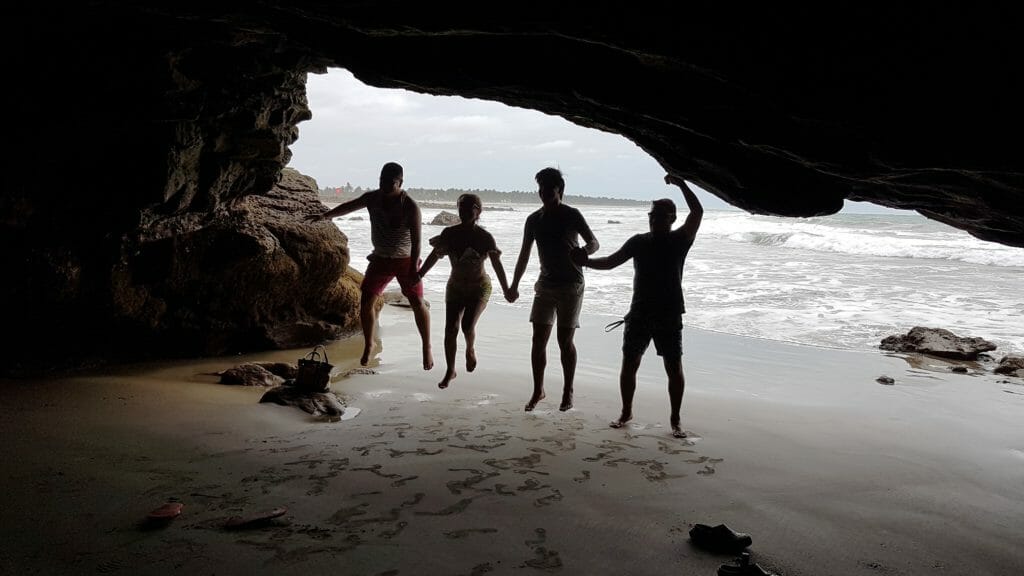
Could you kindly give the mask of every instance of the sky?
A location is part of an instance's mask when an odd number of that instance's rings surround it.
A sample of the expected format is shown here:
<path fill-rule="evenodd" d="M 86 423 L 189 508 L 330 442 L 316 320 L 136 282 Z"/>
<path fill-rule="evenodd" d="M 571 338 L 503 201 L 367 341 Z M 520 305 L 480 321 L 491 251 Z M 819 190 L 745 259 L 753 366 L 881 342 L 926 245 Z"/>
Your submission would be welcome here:
<path fill-rule="evenodd" d="M 579 126 L 560 117 L 490 101 L 457 97 L 426 95 L 398 89 L 382 89 L 364 85 L 345 69 L 331 69 L 327 74 L 309 74 L 306 91 L 313 118 L 299 124 L 299 138 L 291 147 L 293 156 L 289 166 L 315 179 L 320 187 L 356 186 L 376 187 L 381 165 L 392 160 L 404 166 L 406 188 L 447 189 L 491 189 L 501 191 L 535 191 L 534 173 L 551 165 L 563 170 L 566 196 L 578 195 L 647 200 L 677 195 L 679 190 L 664 183 L 664 170 L 638 146 L 619 135 Z M 693 185 L 706 209 L 724 209 L 732 207 L 713 195 Z M 901 212 L 868 204 L 848 202 L 844 211 L 879 213 Z"/>

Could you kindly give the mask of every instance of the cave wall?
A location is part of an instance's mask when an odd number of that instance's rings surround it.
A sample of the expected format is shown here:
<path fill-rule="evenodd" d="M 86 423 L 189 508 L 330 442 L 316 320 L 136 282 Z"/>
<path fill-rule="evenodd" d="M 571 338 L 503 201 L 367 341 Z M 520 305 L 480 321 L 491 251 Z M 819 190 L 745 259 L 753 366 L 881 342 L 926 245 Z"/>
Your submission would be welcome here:
<path fill-rule="evenodd" d="M 61 342 L 70 364 L 124 358 L 222 353 L 306 344 L 352 329 L 352 280 L 344 235 L 303 224 L 302 217 L 321 209 L 309 181 L 283 171 L 301 122 L 310 117 L 304 86 L 306 75 L 340 65 L 372 85 L 491 99 L 564 116 L 576 123 L 626 135 L 670 171 L 751 212 L 799 217 L 834 213 L 846 198 L 916 211 L 988 240 L 1024 247 L 1024 162 L 1017 143 L 1023 123 L 1019 22 L 1007 7 L 896 5 L 880 9 L 854 4 L 823 7 L 677 5 L 659 2 L 478 5 L 451 7 L 405 1 L 212 3 L 95 1 L 68 7 L 35 4 L 14 17 L 7 45 L 15 155 L 0 194 L 0 264 L 5 272 L 0 313 L 19 343 L 6 351 L 5 372 L 47 365 L 46 343 Z"/>

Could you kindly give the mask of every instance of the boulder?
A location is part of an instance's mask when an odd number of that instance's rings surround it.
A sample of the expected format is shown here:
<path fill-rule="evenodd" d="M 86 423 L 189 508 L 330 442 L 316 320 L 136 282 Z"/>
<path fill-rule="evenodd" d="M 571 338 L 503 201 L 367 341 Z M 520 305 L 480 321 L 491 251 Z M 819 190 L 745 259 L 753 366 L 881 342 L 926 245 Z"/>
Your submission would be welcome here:
<path fill-rule="evenodd" d="M 462 221 L 458 215 L 443 210 L 435 216 L 430 223 L 432 225 L 448 226 L 458 224 Z"/>
<path fill-rule="evenodd" d="M 981 353 L 996 350 L 996 345 L 981 338 L 975 337 L 960 337 L 945 329 L 938 328 L 914 327 L 905 335 L 895 335 L 884 338 L 880 344 L 879 349 L 898 352 L 921 353 L 948 359 L 961 360 L 976 360 Z"/>

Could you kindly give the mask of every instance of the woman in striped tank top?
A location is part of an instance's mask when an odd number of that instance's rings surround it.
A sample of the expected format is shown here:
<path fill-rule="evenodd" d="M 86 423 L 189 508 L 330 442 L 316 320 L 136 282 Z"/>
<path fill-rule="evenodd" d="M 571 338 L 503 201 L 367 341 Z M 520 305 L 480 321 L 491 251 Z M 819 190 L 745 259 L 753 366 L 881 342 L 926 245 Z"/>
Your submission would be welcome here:
<path fill-rule="evenodd" d="M 424 301 L 422 284 L 418 272 L 421 238 L 421 215 L 418 205 L 402 189 L 404 170 L 398 163 L 389 162 L 382 167 L 379 188 L 318 215 L 308 217 L 313 221 L 320 221 L 344 215 L 365 207 L 370 217 L 372 249 L 361 287 L 360 318 L 364 341 L 364 349 L 360 364 L 366 366 L 374 350 L 377 313 L 375 302 L 392 279 L 397 279 L 403 293 L 409 301 L 422 342 L 422 357 L 424 371 L 434 367 L 430 344 L 429 313 Z"/>

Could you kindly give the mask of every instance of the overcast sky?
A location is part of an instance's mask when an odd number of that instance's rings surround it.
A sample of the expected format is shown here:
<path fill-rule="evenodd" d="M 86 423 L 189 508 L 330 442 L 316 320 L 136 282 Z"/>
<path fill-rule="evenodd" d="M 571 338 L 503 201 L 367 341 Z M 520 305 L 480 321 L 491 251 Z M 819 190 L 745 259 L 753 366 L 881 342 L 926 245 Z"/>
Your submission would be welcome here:
<path fill-rule="evenodd" d="M 566 180 L 566 194 L 619 198 L 652 199 L 678 194 L 677 189 L 664 184 L 664 170 L 640 148 L 622 136 L 581 127 L 562 118 L 490 101 L 420 94 L 403 90 L 368 87 L 346 70 L 334 69 L 323 75 L 309 74 L 306 87 L 313 118 L 299 124 L 299 138 L 291 147 L 293 154 L 290 166 L 315 179 L 321 188 L 346 185 L 376 187 L 381 165 L 392 160 L 405 167 L 405 188 L 466 189 L 492 189 L 502 191 L 535 191 L 534 174 L 543 167 L 554 166 L 562 170 Z M 715 196 L 695 187 L 706 208 L 730 207 Z M 868 204 L 857 211 L 875 210 Z"/>

